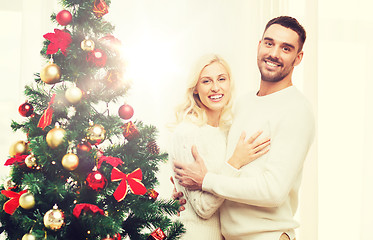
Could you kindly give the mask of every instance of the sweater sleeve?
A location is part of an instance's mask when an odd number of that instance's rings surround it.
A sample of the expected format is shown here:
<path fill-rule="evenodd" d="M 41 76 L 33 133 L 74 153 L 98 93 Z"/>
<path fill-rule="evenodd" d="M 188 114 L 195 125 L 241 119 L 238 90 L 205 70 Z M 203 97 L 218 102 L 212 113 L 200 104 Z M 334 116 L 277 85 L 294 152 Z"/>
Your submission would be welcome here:
<path fill-rule="evenodd" d="M 286 200 L 297 179 L 302 172 L 303 164 L 314 137 L 314 120 L 313 115 L 308 109 L 302 108 L 297 108 L 295 110 L 284 112 L 276 126 L 271 127 L 271 147 L 266 158 L 261 160 L 266 161 L 263 167 L 253 174 L 245 175 L 242 169 L 239 178 L 230 174 L 220 175 L 208 172 L 204 179 L 202 189 L 232 201 L 263 207 L 278 207 Z M 226 164 L 224 169 L 229 170 Z"/>
<path fill-rule="evenodd" d="M 205 191 L 192 191 L 188 190 L 181 186 L 175 180 L 175 185 L 177 190 L 183 192 L 187 200 L 197 215 L 204 219 L 210 218 L 218 209 L 221 205 L 223 203 L 224 199 Z M 192 155 L 191 150 L 192 145 L 196 143 L 195 140 L 198 129 L 194 129 L 194 127 L 186 126 L 182 126 L 185 128 L 181 131 L 174 131 L 172 138 L 171 146 L 169 153 L 171 161 L 177 160 L 183 162 L 190 162 L 195 161 Z"/>

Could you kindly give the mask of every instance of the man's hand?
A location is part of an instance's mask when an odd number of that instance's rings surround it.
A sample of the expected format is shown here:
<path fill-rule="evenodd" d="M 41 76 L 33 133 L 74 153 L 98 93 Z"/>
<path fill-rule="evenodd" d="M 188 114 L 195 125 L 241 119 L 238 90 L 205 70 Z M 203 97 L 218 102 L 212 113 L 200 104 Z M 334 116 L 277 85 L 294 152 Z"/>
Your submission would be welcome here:
<path fill-rule="evenodd" d="M 176 161 L 174 161 L 174 167 L 175 177 L 179 182 L 180 185 L 190 190 L 202 190 L 202 186 L 203 180 L 207 172 L 207 170 L 203 160 L 198 153 L 196 146 L 192 146 L 192 154 L 195 160 L 195 162 L 191 163 L 183 163 Z"/>

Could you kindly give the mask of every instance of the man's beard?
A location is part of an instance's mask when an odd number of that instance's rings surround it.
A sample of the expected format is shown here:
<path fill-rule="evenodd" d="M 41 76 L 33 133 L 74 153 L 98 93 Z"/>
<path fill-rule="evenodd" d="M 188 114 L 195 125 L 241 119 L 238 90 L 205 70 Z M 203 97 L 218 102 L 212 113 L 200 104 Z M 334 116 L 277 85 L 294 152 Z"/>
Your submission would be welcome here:
<path fill-rule="evenodd" d="M 278 82 L 282 80 L 289 75 L 293 68 L 295 60 L 294 60 L 291 66 L 291 67 L 286 68 L 281 71 L 274 74 L 271 72 L 266 71 L 263 66 L 259 68 L 261 75 L 261 79 L 262 81 L 271 82 Z M 282 66 L 284 65 L 272 57 L 268 57 L 263 60 L 259 60 L 265 65 L 266 64 L 264 60 L 268 60 L 275 63 L 280 64 L 278 65 Z"/>

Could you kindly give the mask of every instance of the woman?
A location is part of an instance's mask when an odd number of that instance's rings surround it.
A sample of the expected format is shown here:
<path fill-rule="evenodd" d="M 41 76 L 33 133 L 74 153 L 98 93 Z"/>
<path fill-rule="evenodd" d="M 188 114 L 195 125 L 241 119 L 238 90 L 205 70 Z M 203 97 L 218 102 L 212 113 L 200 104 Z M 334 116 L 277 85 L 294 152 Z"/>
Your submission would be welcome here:
<path fill-rule="evenodd" d="M 200 155 L 205 159 L 207 168 L 212 171 L 218 172 L 225 160 L 226 142 L 227 133 L 231 123 L 232 94 L 234 86 L 229 66 L 223 59 L 215 55 L 208 55 L 200 59 L 187 86 L 186 98 L 184 104 L 180 105 L 176 112 L 177 125 L 174 130 L 172 140 L 171 147 L 169 151 L 170 159 L 175 160 L 189 162 L 194 161 L 191 151 L 192 146 L 196 146 Z M 189 240 L 193 239 L 216 240 L 223 239 L 220 230 L 220 225 L 218 209 L 224 200 L 209 193 L 201 191 L 194 191 L 186 190 L 177 183 L 174 184 L 177 190 L 183 192 L 186 199 L 185 211 L 181 211 L 181 220 L 186 228 L 186 232 L 182 239 Z M 243 137 L 237 145 L 236 150 L 228 162 L 233 166 L 242 166 L 264 154 L 268 151 L 269 140 L 266 139 L 254 144 L 254 140 L 260 135 L 260 132 L 247 141 Z"/>

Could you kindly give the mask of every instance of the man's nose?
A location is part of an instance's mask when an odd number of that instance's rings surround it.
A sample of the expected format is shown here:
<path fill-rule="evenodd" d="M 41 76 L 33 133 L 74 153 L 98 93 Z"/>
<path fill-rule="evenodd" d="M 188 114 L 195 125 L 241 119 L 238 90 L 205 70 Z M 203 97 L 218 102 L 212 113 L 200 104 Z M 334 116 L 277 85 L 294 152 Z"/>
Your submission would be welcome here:
<path fill-rule="evenodd" d="M 271 48 L 270 52 L 270 56 L 276 59 L 278 59 L 280 55 L 281 49 L 281 48 L 276 46 L 276 47 Z"/>

